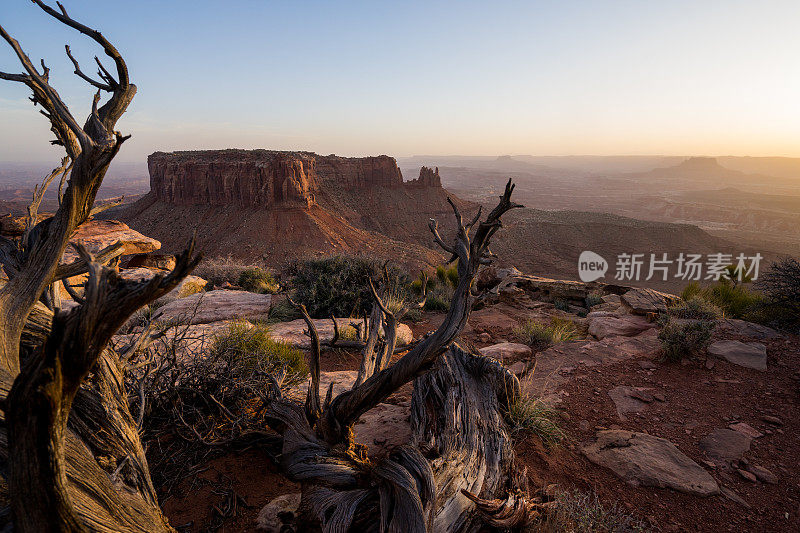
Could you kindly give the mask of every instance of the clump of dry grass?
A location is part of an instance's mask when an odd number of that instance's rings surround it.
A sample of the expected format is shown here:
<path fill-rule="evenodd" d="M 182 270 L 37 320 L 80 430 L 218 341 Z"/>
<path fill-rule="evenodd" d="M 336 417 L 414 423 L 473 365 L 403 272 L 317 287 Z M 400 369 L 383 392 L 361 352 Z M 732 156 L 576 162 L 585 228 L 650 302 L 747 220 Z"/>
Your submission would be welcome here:
<path fill-rule="evenodd" d="M 514 330 L 514 335 L 519 342 L 526 344 L 532 347 L 544 347 L 562 342 L 576 339 L 578 336 L 578 332 L 574 323 L 568 320 L 552 317 L 550 324 L 545 324 L 531 319 Z"/>
<path fill-rule="evenodd" d="M 261 268 L 257 265 L 237 259 L 231 256 L 226 257 L 204 258 L 194 271 L 193 274 L 207 280 L 212 287 L 218 287 L 228 283 L 232 285 L 238 285 L 243 274 L 247 271 L 256 269 L 261 271 Z"/>
<path fill-rule="evenodd" d="M 553 495 L 556 505 L 550 510 L 542 521 L 526 527 L 523 533 L 629 533 L 654 531 L 644 521 L 624 511 L 617 503 L 607 504 L 602 503 L 594 493 L 581 492 L 576 490 L 571 491 L 557 490 Z"/>

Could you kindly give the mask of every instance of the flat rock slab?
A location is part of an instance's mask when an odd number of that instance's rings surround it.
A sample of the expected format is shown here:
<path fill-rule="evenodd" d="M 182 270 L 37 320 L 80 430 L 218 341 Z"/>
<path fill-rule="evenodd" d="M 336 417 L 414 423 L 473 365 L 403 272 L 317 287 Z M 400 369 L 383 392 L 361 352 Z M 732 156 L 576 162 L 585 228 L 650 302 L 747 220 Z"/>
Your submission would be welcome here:
<path fill-rule="evenodd" d="M 607 468 L 631 485 L 669 488 L 689 494 L 704 496 L 719 494 L 720 489 L 716 482 L 708 472 L 681 452 L 669 440 L 642 433 L 619 430 L 606 430 L 597 432 L 597 440 L 583 448 L 584 455 L 594 463 Z"/>
<path fill-rule="evenodd" d="M 650 329 L 634 337 L 610 337 L 597 341 L 575 341 L 560 343 L 536 354 L 536 367 L 531 378 L 523 381 L 522 385 L 526 393 L 543 399 L 551 404 L 560 401 L 560 389 L 572 378 L 569 369 L 579 373 L 581 369 L 587 369 L 634 359 L 652 359 L 656 357 L 660 348 L 655 329 Z"/>
<path fill-rule="evenodd" d="M 708 349 L 708 353 L 714 356 L 724 359 L 733 364 L 758 370 L 766 370 L 767 366 L 767 360 L 766 347 L 760 343 L 750 342 L 746 343 L 734 340 L 723 340 L 712 343 Z"/>
<path fill-rule="evenodd" d="M 630 315 L 616 316 L 610 316 L 601 311 L 594 313 L 590 313 L 588 333 L 601 340 L 607 337 L 618 336 L 623 336 L 628 337 L 637 335 L 648 329 L 655 327 L 655 324 L 650 323 L 642 317 Z"/>
<path fill-rule="evenodd" d="M 699 442 L 700 449 L 711 459 L 722 463 L 738 460 L 749 450 L 752 439 L 748 436 L 741 432 L 730 429 L 719 428 L 714 430 Z"/>
<path fill-rule="evenodd" d="M 304 333 L 308 328 L 303 318 L 291 321 L 274 324 L 270 326 L 270 331 L 273 338 L 302 348 L 310 348 L 310 338 Z M 312 319 L 321 343 L 328 343 L 334 338 L 334 327 L 332 319 Z M 403 346 L 408 344 L 414 339 L 410 326 L 400 323 L 397 329 L 397 346 Z M 352 324 L 362 325 L 364 319 L 337 318 L 337 323 L 340 329 Z"/>
<path fill-rule="evenodd" d="M 482 355 L 502 361 L 508 359 L 522 359 L 529 358 L 532 354 L 532 349 L 528 346 L 524 344 L 505 342 L 481 348 L 479 351 Z"/>
<path fill-rule="evenodd" d="M 148 237 L 132 229 L 122 222 L 114 220 L 99 220 L 95 219 L 87 222 L 78 227 L 71 237 L 70 242 L 82 242 L 90 253 L 95 253 L 108 246 L 120 241 L 123 246 L 123 255 L 147 253 L 160 249 L 161 245 L 160 241 Z M 69 245 L 62 257 L 62 263 L 70 263 L 78 258 L 78 253 Z"/>
<path fill-rule="evenodd" d="M 727 333 L 760 339 L 774 339 L 782 337 L 779 332 L 769 327 L 738 319 L 721 319 L 717 321 L 717 328 L 721 331 Z"/>
<path fill-rule="evenodd" d="M 239 319 L 243 319 L 268 315 L 271 307 L 272 296 L 244 291 L 224 290 L 215 290 L 193 294 L 187 297 L 177 299 L 159 308 L 162 315 L 160 321 L 173 321 L 183 323 L 199 324 Z"/>
<path fill-rule="evenodd" d="M 668 307 L 681 299 L 677 296 L 647 288 L 634 288 L 621 295 L 621 301 L 633 314 L 646 315 L 650 313 L 666 312 Z"/>
<path fill-rule="evenodd" d="M 608 391 L 609 396 L 615 404 L 618 415 L 621 421 L 627 421 L 627 414 L 639 412 L 645 409 L 647 405 L 653 402 L 653 398 L 650 392 L 653 388 L 622 386 L 618 386 Z"/>

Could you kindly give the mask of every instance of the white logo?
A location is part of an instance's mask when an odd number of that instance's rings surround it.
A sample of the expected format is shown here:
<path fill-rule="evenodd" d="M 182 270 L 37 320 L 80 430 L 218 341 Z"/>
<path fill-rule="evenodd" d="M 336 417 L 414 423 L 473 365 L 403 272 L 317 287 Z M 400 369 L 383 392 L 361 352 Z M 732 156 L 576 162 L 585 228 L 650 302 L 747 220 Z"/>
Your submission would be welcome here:
<path fill-rule="evenodd" d="M 589 283 L 588 282 L 596 281 L 604 276 L 608 269 L 608 263 L 603 257 L 591 251 L 583 251 L 580 255 L 578 260 L 579 274 L 581 281 Z"/>

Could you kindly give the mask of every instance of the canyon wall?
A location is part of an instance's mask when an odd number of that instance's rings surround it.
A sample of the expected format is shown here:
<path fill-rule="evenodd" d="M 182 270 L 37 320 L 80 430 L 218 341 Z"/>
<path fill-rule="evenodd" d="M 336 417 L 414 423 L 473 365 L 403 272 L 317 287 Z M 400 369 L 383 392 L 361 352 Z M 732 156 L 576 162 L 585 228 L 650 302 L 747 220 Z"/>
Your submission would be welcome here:
<path fill-rule="evenodd" d="M 157 199 L 176 205 L 236 205 L 246 207 L 267 207 L 287 204 L 309 207 L 315 204 L 315 194 L 322 190 L 356 190 L 374 187 L 401 188 L 407 185 L 414 187 L 427 186 L 442 187 L 437 174 L 425 168 L 418 179 L 404 185 L 402 174 L 393 158 L 385 155 L 359 158 L 349 158 L 332 155 L 322 156 L 309 152 L 288 152 L 264 150 L 219 150 L 217 151 L 157 152 L 148 157 L 151 191 Z"/>

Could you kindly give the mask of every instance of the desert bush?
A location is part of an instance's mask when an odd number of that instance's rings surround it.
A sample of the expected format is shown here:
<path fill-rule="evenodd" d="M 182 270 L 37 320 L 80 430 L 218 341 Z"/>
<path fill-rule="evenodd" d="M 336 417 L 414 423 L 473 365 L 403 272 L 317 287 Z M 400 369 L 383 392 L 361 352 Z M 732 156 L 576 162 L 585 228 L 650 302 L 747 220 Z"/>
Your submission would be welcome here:
<path fill-rule="evenodd" d="M 193 274 L 205 279 L 209 282 L 209 289 L 221 286 L 227 283 L 233 285 L 237 285 L 241 274 L 246 270 L 256 268 L 254 265 L 235 258 L 231 256 L 226 257 L 204 258 L 194 271 Z"/>
<path fill-rule="evenodd" d="M 276 294 L 279 290 L 279 285 L 273 274 L 258 267 L 252 267 L 244 270 L 240 273 L 236 284 L 247 291 L 265 294 Z"/>
<path fill-rule="evenodd" d="M 268 400 L 265 394 L 274 384 L 269 375 L 275 376 L 281 389 L 285 390 L 303 381 L 308 373 L 303 352 L 287 344 L 276 341 L 270 337 L 268 327 L 235 321 L 226 331 L 211 339 L 204 335 L 192 336 L 193 328 L 185 325 L 174 327 L 146 351 L 135 355 L 131 360 L 133 371 L 126 374 L 126 387 L 132 391 L 142 391 L 145 400 L 142 431 L 144 439 L 159 443 L 157 449 L 168 442 L 170 453 L 159 453 L 151 458 L 151 470 L 156 486 L 169 487 L 207 458 L 210 446 L 224 442 L 231 442 L 252 432 L 261 432 L 266 424 L 263 414 Z M 134 394 L 131 411 L 137 414 L 142 408 L 138 394 Z M 178 436 L 173 440 L 161 441 L 164 435 Z"/>
<path fill-rule="evenodd" d="M 788 257 L 772 264 L 756 283 L 756 287 L 761 290 L 764 296 L 761 307 L 758 312 L 773 322 L 779 325 L 800 324 L 800 260 Z"/>
<path fill-rule="evenodd" d="M 513 333 L 517 340 L 532 347 L 541 347 L 566 341 L 573 340 L 578 337 L 577 329 L 574 323 L 568 320 L 553 317 L 548 325 L 531 319 L 515 329 Z"/>
<path fill-rule="evenodd" d="M 575 490 L 557 490 L 551 495 L 556 504 L 553 509 L 549 511 L 542 521 L 526 527 L 522 532 L 527 533 L 621 533 L 649 532 L 654 530 L 643 521 L 628 513 L 615 502 L 604 505 L 594 493 L 588 493 Z"/>
<path fill-rule="evenodd" d="M 361 316 L 372 308 L 372 298 L 368 284 L 368 278 L 379 279 L 382 275 L 381 265 L 374 261 L 366 258 L 349 256 L 333 256 L 324 258 L 299 261 L 290 266 L 290 272 L 292 276 L 291 284 L 296 300 L 306 306 L 310 315 L 317 318 L 326 318 L 333 314 L 337 316 Z M 389 273 L 392 290 L 398 294 L 402 293 L 409 284 L 398 270 L 390 268 Z"/>
<path fill-rule="evenodd" d="M 445 312 L 449 310 L 450 302 L 452 300 L 453 288 L 448 285 L 437 284 L 436 286 L 427 293 L 424 309 L 426 311 L 441 312 Z"/>
<path fill-rule="evenodd" d="M 553 303 L 555 308 L 562 311 L 568 312 L 570 311 L 570 307 L 569 302 L 563 299 L 555 299 Z"/>
<path fill-rule="evenodd" d="M 449 265 L 440 265 L 435 268 L 436 278 L 441 284 L 448 285 L 452 287 L 456 287 L 459 279 L 457 267 L 457 261 Z"/>
<path fill-rule="evenodd" d="M 741 284 L 735 284 L 724 277 L 719 282 L 703 288 L 696 281 L 685 287 L 681 294 L 682 300 L 687 301 L 701 299 L 716 307 L 721 311 L 721 315 L 730 318 L 746 318 L 763 304 L 763 297 Z"/>
<path fill-rule="evenodd" d="M 298 309 L 291 305 L 287 299 L 279 299 L 271 308 L 269 313 L 267 322 L 269 323 L 288 322 L 302 317 L 302 315 Z"/>
<path fill-rule="evenodd" d="M 660 320 L 661 328 L 658 335 L 662 350 L 662 360 L 673 362 L 700 354 L 709 346 L 715 323 L 711 321 L 700 320 L 696 321 L 677 322 L 666 317 Z"/>
<path fill-rule="evenodd" d="M 603 303 L 603 298 L 601 294 L 597 293 L 590 293 L 585 299 L 586 307 L 590 309 L 595 306 Z"/>
<path fill-rule="evenodd" d="M 523 394 L 510 402 L 506 411 L 506 417 L 513 432 L 526 431 L 539 436 L 544 443 L 549 446 L 558 444 L 566 437 L 566 433 L 560 425 L 558 412 L 547 405 L 539 399 Z"/>
<path fill-rule="evenodd" d="M 713 320 L 722 317 L 723 313 L 721 309 L 714 304 L 698 296 L 693 296 L 686 300 L 682 300 L 668 309 L 669 315 L 679 318 L 690 319 Z"/>

